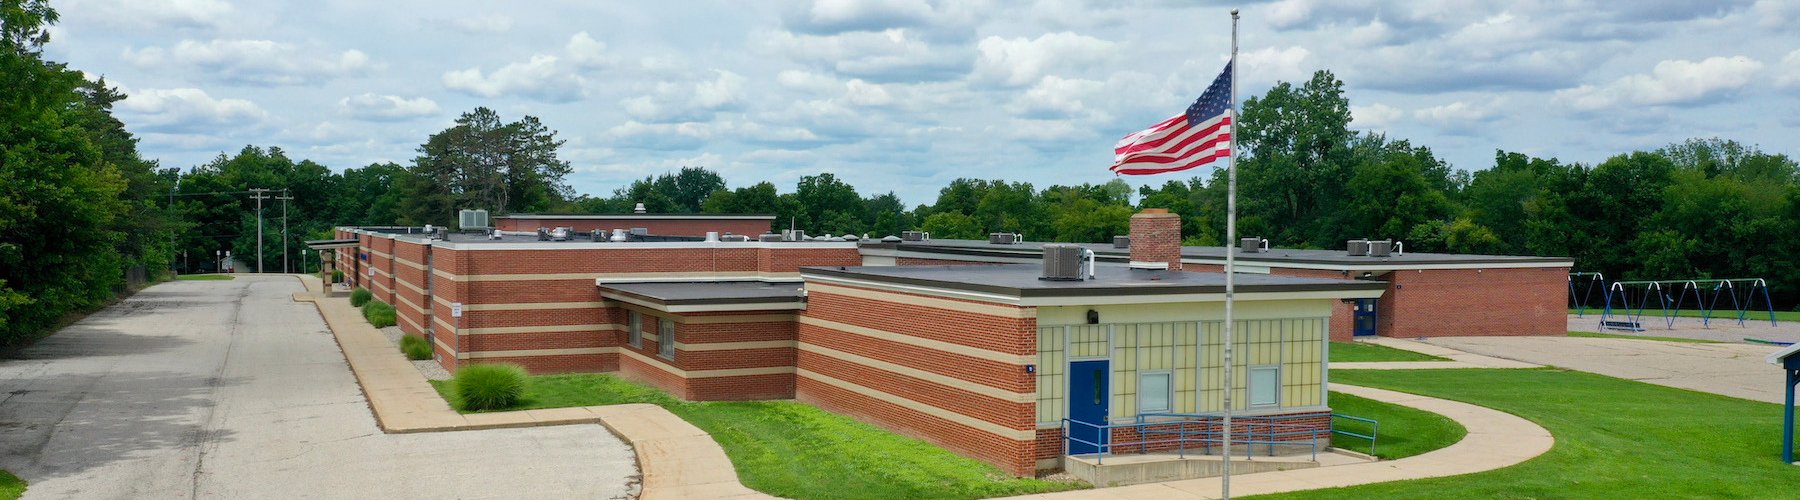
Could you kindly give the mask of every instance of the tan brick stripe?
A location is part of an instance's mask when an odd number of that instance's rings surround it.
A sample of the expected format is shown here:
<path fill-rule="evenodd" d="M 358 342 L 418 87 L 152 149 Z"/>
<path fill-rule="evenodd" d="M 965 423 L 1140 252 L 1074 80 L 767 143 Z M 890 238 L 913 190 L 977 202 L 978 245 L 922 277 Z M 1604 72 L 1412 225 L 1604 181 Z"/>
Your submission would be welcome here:
<path fill-rule="evenodd" d="M 696 344 L 678 343 L 677 350 L 690 352 L 703 351 L 717 351 L 751 349 L 778 348 L 796 348 L 796 341 L 790 340 L 773 340 L 768 341 L 721 342 L 715 343 L 702 343 Z"/>
<path fill-rule="evenodd" d="M 655 359 L 628 349 L 619 349 L 620 354 L 679 377 L 690 379 L 699 378 L 730 377 L 760 375 L 786 374 L 795 373 L 795 367 L 789 366 L 706 370 L 683 370 L 667 365 L 667 360 Z"/>
<path fill-rule="evenodd" d="M 373 247 L 366 248 L 370 254 L 374 256 L 378 256 L 387 259 L 393 259 L 393 256 L 391 254 L 382 252 L 374 249 Z"/>
<path fill-rule="evenodd" d="M 403 265 L 417 269 L 423 271 L 428 269 L 422 264 L 402 258 L 395 258 L 394 261 Z"/>
<path fill-rule="evenodd" d="M 1036 318 L 1036 308 L 1023 308 L 1008 306 L 992 305 L 881 291 L 813 282 L 806 282 L 807 293 L 827 293 L 860 298 L 981 314 L 1009 318 Z"/>
<path fill-rule="evenodd" d="M 734 279 L 747 280 L 770 279 L 799 279 L 799 272 L 717 272 L 711 271 L 677 272 L 602 273 L 544 273 L 522 274 L 486 274 L 456 275 L 440 270 L 434 270 L 448 279 L 456 281 L 545 281 L 568 280 L 659 280 L 704 278 L 709 279 Z"/>
<path fill-rule="evenodd" d="M 800 316 L 799 323 L 834 330 L 844 333 L 858 335 L 911 345 L 1009 364 L 1024 365 L 1035 363 L 1035 355 L 1025 356 L 967 346 L 884 331 L 805 316 Z"/>
<path fill-rule="evenodd" d="M 881 370 L 912 378 L 1015 403 L 1031 403 L 1036 401 L 1036 393 L 1019 393 L 905 366 L 812 344 L 802 343 L 797 347 L 801 350 L 840 360 L 844 362 Z"/>
<path fill-rule="evenodd" d="M 552 325 L 536 326 L 464 328 L 458 333 L 472 335 L 493 334 L 568 332 L 595 332 L 623 330 L 619 325 L 609 324 L 578 324 L 576 325 Z"/>
<path fill-rule="evenodd" d="M 424 289 L 413 284 L 403 279 L 395 280 L 395 281 L 400 284 L 422 295 L 428 295 Z"/>
<path fill-rule="evenodd" d="M 795 373 L 799 376 L 866 396 L 879 400 L 999 436 L 1003 438 L 1021 441 L 1034 441 L 1036 437 L 1036 429 L 1023 430 L 1013 429 L 917 401 L 912 400 L 804 369 L 796 369 Z"/>
<path fill-rule="evenodd" d="M 497 351 L 480 351 L 465 353 L 458 357 L 463 359 L 504 358 L 563 355 L 607 354 L 620 352 L 619 348 L 614 346 L 606 347 L 574 348 L 548 349 L 511 350 Z"/>
<path fill-rule="evenodd" d="M 411 318 L 404 314 L 397 314 L 397 316 L 400 320 L 405 322 L 411 325 L 419 331 L 423 332 L 426 328 L 417 322 L 412 320 Z"/>
<path fill-rule="evenodd" d="M 406 299 L 402 296 L 395 293 L 394 297 L 397 302 L 411 308 L 415 311 L 419 312 L 423 315 L 431 314 L 420 306 Z"/>
<path fill-rule="evenodd" d="M 677 319 L 678 323 L 691 324 L 753 323 L 762 322 L 793 322 L 797 320 L 798 316 L 794 314 L 769 314 L 765 315 L 731 315 L 686 317 Z"/>

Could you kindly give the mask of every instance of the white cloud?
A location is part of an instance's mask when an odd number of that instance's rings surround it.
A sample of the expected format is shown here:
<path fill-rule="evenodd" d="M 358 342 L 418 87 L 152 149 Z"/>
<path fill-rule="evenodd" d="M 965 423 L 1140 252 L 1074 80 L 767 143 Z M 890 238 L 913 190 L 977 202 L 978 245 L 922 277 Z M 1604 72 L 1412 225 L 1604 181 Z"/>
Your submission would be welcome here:
<path fill-rule="evenodd" d="M 1351 113 L 1353 120 L 1351 124 L 1352 128 L 1371 130 L 1382 130 L 1396 123 L 1407 115 L 1405 111 L 1385 104 L 1378 103 L 1368 106 L 1351 106 Z"/>
<path fill-rule="evenodd" d="M 787 70 L 777 75 L 777 82 L 783 87 L 813 95 L 842 100 L 858 106 L 885 106 L 893 103 L 894 99 L 885 85 L 867 82 L 861 79 L 852 79 L 847 82 L 841 82 L 832 76 L 794 70 Z"/>
<path fill-rule="evenodd" d="M 1106 86 L 1105 82 L 1080 79 L 1066 79 L 1052 75 L 1045 77 L 1036 85 L 1017 97 L 1008 107 L 1009 112 L 1027 117 L 1046 118 L 1053 115 L 1070 116 L 1083 114 L 1094 111 L 1084 100 L 1101 93 Z"/>
<path fill-rule="evenodd" d="M 1639 74 L 1623 77 L 1605 86 L 1584 85 L 1576 88 L 1560 90 L 1555 93 L 1555 101 L 1579 111 L 1590 111 L 1625 105 L 1675 105 L 1699 103 L 1747 85 L 1765 64 L 1745 56 L 1709 58 L 1698 63 L 1685 60 L 1666 60 L 1658 63 L 1649 74 Z"/>
<path fill-rule="evenodd" d="M 1502 116 L 1504 102 L 1497 98 L 1484 102 L 1458 101 L 1442 105 L 1419 109 L 1413 112 L 1413 118 L 1419 122 L 1436 127 L 1441 132 L 1454 135 L 1474 135 L 1483 131 L 1484 125 Z"/>
<path fill-rule="evenodd" d="M 1785 87 L 1790 86 L 1800 85 L 1800 50 L 1795 50 L 1787 55 L 1783 60 L 1779 68 L 1779 74 L 1777 80 L 1777 85 Z"/>
<path fill-rule="evenodd" d="M 977 60 L 973 77 L 978 80 L 1002 83 L 1009 86 L 1024 86 L 1032 84 L 1051 72 L 1080 68 L 1104 61 L 1117 47 L 1118 43 L 1068 32 L 1042 34 L 1037 39 L 989 37 L 979 42 L 980 56 Z"/>
<path fill-rule="evenodd" d="M 372 61 L 367 54 L 354 49 L 335 54 L 308 51 L 293 44 L 264 40 L 214 40 L 204 43 L 192 40 L 184 40 L 169 48 L 151 47 L 124 50 L 122 57 L 139 68 L 194 74 L 220 81 L 253 85 L 293 85 L 310 84 L 334 78 L 364 75 L 385 67 Z"/>
<path fill-rule="evenodd" d="M 940 80 L 960 76 L 969 67 L 969 54 L 958 47 L 935 47 L 908 29 L 897 28 L 881 31 L 856 31 L 827 36 L 810 35 L 779 31 L 758 34 L 753 41 L 760 50 L 804 63 L 824 66 L 837 73 L 885 81 L 898 80 Z"/>
<path fill-rule="evenodd" d="M 215 99 L 202 90 L 194 88 L 176 88 L 172 89 L 140 89 L 129 92 L 129 97 L 119 103 L 119 108 L 132 119 L 128 122 L 146 131 L 180 134 L 258 125 L 268 114 L 253 102 L 239 99 Z"/>
<path fill-rule="evenodd" d="M 866 29 L 873 26 L 901 24 L 909 25 L 924 22 L 932 13 L 931 5 L 919 0 L 816 0 L 808 11 L 809 21 L 814 25 L 860 29 Z"/>
<path fill-rule="evenodd" d="M 638 120 L 655 123 L 709 120 L 713 112 L 734 107 L 746 98 L 744 87 L 747 80 L 738 74 L 723 70 L 714 70 L 714 78 L 690 82 L 661 82 L 652 87 L 649 93 L 620 100 L 619 104 L 626 114 Z"/>
<path fill-rule="evenodd" d="M 1255 75 L 1244 79 L 1251 81 L 1269 81 L 1282 80 L 1289 81 L 1304 80 L 1310 77 L 1312 69 L 1308 62 L 1312 52 L 1303 47 L 1294 46 L 1284 48 L 1268 47 L 1241 53 L 1240 58 L 1243 64 L 1239 75 Z"/>
<path fill-rule="evenodd" d="M 485 74 L 479 67 L 443 73 L 442 82 L 448 88 L 483 97 L 498 97 L 504 95 L 515 95 L 549 103 L 564 103 L 585 99 L 588 95 L 588 81 L 582 74 L 583 70 L 611 64 L 613 58 L 605 52 L 606 46 L 584 31 L 573 35 L 564 47 L 565 56 L 535 54 L 526 61 L 511 63 Z"/>
<path fill-rule="evenodd" d="M 436 114 L 439 110 L 437 103 L 426 97 L 419 97 L 411 99 L 393 95 L 379 95 L 372 93 L 365 93 L 360 95 L 343 98 L 338 103 L 340 113 L 353 118 L 369 121 L 397 121 Z"/>
<path fill-rule="evenodd" d="M 1311 20 L 1313 9 L 1312 1 L 1306 0 L 1284 0 L 1269 5 L 1263 13 L 1267 18 L 1270 26 L 1280 29 L 1292 28 L 1306 23 Z"/>

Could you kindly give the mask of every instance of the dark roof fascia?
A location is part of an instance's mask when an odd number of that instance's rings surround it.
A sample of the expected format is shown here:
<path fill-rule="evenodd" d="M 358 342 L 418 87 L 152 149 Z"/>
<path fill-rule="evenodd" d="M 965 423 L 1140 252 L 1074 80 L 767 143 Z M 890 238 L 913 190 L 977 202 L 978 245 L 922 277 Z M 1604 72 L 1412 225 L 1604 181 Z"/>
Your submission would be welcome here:
<path fill-rule="evenodd" d="M 1224 285 L 1199 285 L 1146 287 L 1138 286 L 1120 286 L 1024 288 L 863 273 L 832 268 L 802 267 L 800 271 L 803 277 L 811 275 L 985 293 L 1021 298 L 1058 297 L 1091 297 L 1200 294 L 1224 294 Z M 1389 283 L 1380 281 L 1342 280 L 1342 283 L 1314 283 L 1290 285 L 1236 285 L 1236 293 L 1278 293 L 1347 290 L 1385 290 Z"/>
<path fill-rule="evenodd" d="M 805 297 L 730 297 L 695 299 L 669 299 L 651 296 L 601 285 L 600 287 L 604 293 L 615 294 L 631 298 L 635 300 L 666 306 L 696 306 L 719 305 L 763 304 L 797 307 L 805 304 Z"/>
<path fill-rule="evenodd" d="M 520 213 L 493 216 L 494 219 L 591 219 L 598 220 L 621 219 L 705 219 L 728 220 L 740 219 L 757 220 L 773 220 L 777 217 L 772 214 L 669 214 L 665 213 L 625 214 L 558 214 L 536 213 Z"/>

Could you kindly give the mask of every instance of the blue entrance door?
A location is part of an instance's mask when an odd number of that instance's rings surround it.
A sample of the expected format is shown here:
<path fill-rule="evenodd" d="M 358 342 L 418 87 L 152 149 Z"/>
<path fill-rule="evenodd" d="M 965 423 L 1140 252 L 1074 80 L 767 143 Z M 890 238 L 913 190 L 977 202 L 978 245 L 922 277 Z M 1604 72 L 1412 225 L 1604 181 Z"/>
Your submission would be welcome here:
<path fill-rule="evenodd" d="M 1377 314 L 1378 299 L 1357 299 L 1354 309 L 1354 336 L 1371 336 L 1376 334 Z"/>
<path fill-rule="evenodd" d="M 1106 443 L 1108 437 L 1103 429 L 1093 427 L 1106 425 L 1107 409 L 1110 392 L 1108 388 L 1109 362 L 1104 360 L 1071 362 L 1069 372 L 1070 387 L 1067 398 L 1069 405 L 1069 419 L 1091 425 L 1072 424 L 1068 427 L 1069 436 L 1088 443 Z M 1099 447 L 1092 445 L 1070 440 L 1068 454 L 1083 454 L 1098 453 Z"/>

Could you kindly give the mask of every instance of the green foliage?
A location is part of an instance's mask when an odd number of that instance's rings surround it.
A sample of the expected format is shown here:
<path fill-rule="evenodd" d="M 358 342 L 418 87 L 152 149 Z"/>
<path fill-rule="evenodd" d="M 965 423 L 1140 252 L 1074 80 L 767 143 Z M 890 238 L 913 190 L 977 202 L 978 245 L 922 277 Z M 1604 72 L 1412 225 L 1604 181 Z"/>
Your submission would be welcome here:
<path fill-rule="evenodd" d="M 21 479 L 7 471 L 0 470 L 0 500 L 15 500 L 21 497 L 27 488 L 27 483 Z"/>
<path fill-rule="evenodd" d="M 333 270 L 331 277 L 332 283 L 342 283 L 344 280 L 344 275 L 343 271 L 339 270 Z"/>
<path fill-rule="evenodd" d="M 401 337 L 400 342 L 401 349 L 410 360 L 428 360 L 433 358 L 433 349 L 429 341 L 422 336 L 411 334 L 406 334 Z"/>
<path fill-rule="evenodd" d="M 972 217 L 957 212 L 942 212 L 926 217 L 920 229 L 932 234 L 934 238 L 951 239 L 986 239 L 983 230 Z"/>
<path fill-rule="evenodd" d="M 535 117 L 528 115 L 516 122 L 504 123 L 496 112 L 488 108 L 480 107 L 460 116 L 452 127 L 433 135 L 421 146 L 411 175 L 396 183 L 403 196 L 400 205 L 400 220 L 414 225 L 431 224 L 447 225 L 455 220 L 455 209 L 480 208 L 499 213 L 546 211 L 560 204 L 573 194 L 563 180 L 573 170 L 568 162 L 558 158 L 557 151 L 565 141 L 555 140 L 556 132 L 550 130 Z"/>
<path fill-rule="evenodd" d="M 397 325 L 397 311 L 390 305 L 384 302 L 371 300 L 362 307 L 363 314 L 370 324 L 377 328 L 382 328 Z"/>
<path fill-rule="evenodd" d="M 217 274 L 198 274 L 196 275 L 180 275 L 176 277 L 177 280 L 190 281 L 228 280 L 236 279 L 233 276 Z"/>
<path fill-rule="evenodd" d="M 1359 342 L 1331 342 L 1329 350 L 1329 361 L 1333 363 L 1350 362 L 1398 362 L 1421 361 L 1446 361 L 1447 359 L 1415 352 L 1374 344 Z"/>
<path fill-rule="evenodd" d="M 481 411 L 507 409 L 519 402 L 527 388 L 529 377 L 525 369 L 516 364 L 500 363 L 482 363 L 463 367 L 457 370 L 453 380 L 459 408 L 465 411 Z"/>
<path fill-rule="evenodd" d="M 803 499 L 975 499 L 1085 488 L 1080 482 L 1012 478 L 991 465 L 965 458 L 943 449 L 801 403 L 781 401 L 722 402 L 683 402 L 664 392 L 606 374 L 564 374 L 533 377 L 514 409 L 526 409 L 637 403 L 657 404 L 707 432 L 720 444 L 746 486 L 778 497 Z M 453 407 L 464 408 L 459 381 L 433 381 L 433 385 Z"/>
<path fill-rule="evenodd" d="M 363 307 L 372 300 L 372 293 L 368 290 L 364 288 L 358 287 L 351 292 L 349 299 L 351 305 L 358 308 Z"/>

